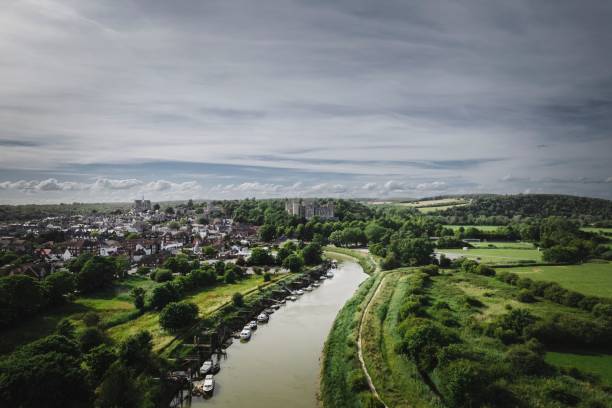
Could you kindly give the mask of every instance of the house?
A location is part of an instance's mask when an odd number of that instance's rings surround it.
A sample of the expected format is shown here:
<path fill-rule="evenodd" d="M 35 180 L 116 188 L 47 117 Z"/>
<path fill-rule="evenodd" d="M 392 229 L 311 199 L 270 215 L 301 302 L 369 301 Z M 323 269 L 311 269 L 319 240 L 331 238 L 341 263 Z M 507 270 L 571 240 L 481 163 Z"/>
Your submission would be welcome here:
<path fill-rule="evenodd" d="M 73 257 L 77 257 L 84 253 L 90 253 L 96 255 L 100 254 L 100 246 L 98 242 L 94 240 L 86 239 L 75 239 L 77 240 L 72 240 L 67 243 L 65 255 L 67 251 Z"/>

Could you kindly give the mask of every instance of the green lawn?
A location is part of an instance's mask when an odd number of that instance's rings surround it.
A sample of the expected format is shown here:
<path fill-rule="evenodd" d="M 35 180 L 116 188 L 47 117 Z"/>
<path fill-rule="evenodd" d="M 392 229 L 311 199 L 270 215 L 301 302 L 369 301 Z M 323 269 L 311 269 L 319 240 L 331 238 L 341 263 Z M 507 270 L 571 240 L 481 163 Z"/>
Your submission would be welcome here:
<path fill-rule="evenodd" d="M 515 267 L 507 269 L 510 272 L 514 272 L 522 276 L 525 276 L 535 280 L 552 281 L 559 283 L 563 287 L 588 295 L 607 297 L 612 297 L 612 263 L 587 263 L 578 265 L 558 266 L 533 266 Z"/>
<path fill-rule="evenodd" d="M 518 249 L 531 250 L 535 249 L 534 245 L 529 242 L 477 242 L 475 243 L 469 243 L 473 246 L 478 249 Z"/>
<path fill-rule="evenodd" d="M 581 354 L 565 352 L 548 352 L 546 355 L 546 361 L 550 364 L 562 367 L 575 367 L 583 371 L 593 373 L 599 376 L 602 381 L 612 386 L 612 355 L 608 354 L 587 353 Z"/>
<path fill-rule="evenodd" d="M 520 263 L 521 261 L 542 262 L 542 254 L 536 249 L 531 246 L 531 249 L 509 248 L 475 248 L 466 250 L 454 249 L 441 249 L 437 251 L 451 256 L 451 258 L 462 257 L 477 260 L 484 263 L 493 264 L 509 264 Z M 508 245 L 508 243 L 504 243 L 504 245 Z"/>
<path fill-rule="evenodd" d="M 234 284 L 221 285 L 201 291 L 195 294 L 186 297 L 182 300 L 195 303 L 198 307 L 200 311 L 200 316 L 207 315 L 224 304 L 230 301 L 233 294 L 237 292 L 245 294 L 255 289 L 260 285 L 264 283 L 262 276 L 252 275 L 245 279 Z M 109 336 L 115 341 L 120 342 L 142 330 L 147 330 L 152 334 L 154 350 L 159 350 L 165 347 L 173 340 L 175 336 L 163 330 L 159 324 L 159 312 L 152 311 L 144 314 L 135 319 L 113 327 L 108 330 Z M 275 281 L 282 278 L 280 275 Z"/>

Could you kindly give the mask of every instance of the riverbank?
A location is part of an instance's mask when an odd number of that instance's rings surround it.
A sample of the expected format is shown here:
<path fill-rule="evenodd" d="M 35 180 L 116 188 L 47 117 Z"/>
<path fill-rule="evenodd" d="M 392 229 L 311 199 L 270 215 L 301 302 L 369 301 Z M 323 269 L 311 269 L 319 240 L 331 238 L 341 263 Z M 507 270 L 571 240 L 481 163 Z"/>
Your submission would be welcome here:
<path fill-rule="evenodd" d="M 589 361 L 589 365 L 579 366 L 579 362 L 587 358 L 594 359 L 600 356 L 576 354 L 572 363 L 582 370 L 567 367 L 569 359 L 559 357 L 550 341 L 558 342 L 565 337 L 556 335 L 548 339 L 542 325 L 560 315 L 573 325 L 587 324 L 591 327 L 605 327 L 602 319 L 578 308 L 561 305 L 538 296 L 525 302 L 521 296 L 523 289 L 500 278 L 448 270 L 442 271 L 401 268 L 372 276 L 339 314 L 326 346 L 322 376 L 322 401 L 325 408 L 373 406 L 364 380 L 357 371 L 356 357 L 358 346 L 354 340 L 358 325 L 358 315 L 363 314 L 361 329 L 363 358 L 378 393 L 387 406 L 405 408 L 411 407 L 474 406 L 501 406 L 505 403 L 513 405 L 523 400 L 526 406 L 558 406 L 560 396 L 581 406 L 612 406 L 612 397 L 606 384 L 609 371 Z M 514 333 L 506 323 L 520 314 L 532 328 Z M 549 330 L 572 330 L 563 320 Z M 589 330 L 593 341 L 606 333 Z M 601 362 L 606 361 L 607 353 L 602 349 Z M 530 339 L 535 336 L 539 342 Z"/>
<path fill-rule="evenodd" d="M 377 264 L 371 255 L 360 251 L 334 247 L 326 247 L 326 256 L 342 259 L 351 259 L 357 261 L 364 271 L 371 275 L 359 288 L 339 312 L 325 343 L 322 358 L 320 381 L 320 403 L 327 408 L 355 407 L 368 406 L 379 406 L 383 405 L 373 393 L 369 377 L 360 358 L 360 350 L 359 341 L 361 324 L 364 312 L 383 278 L 383 274 L 379 272 Z"/>

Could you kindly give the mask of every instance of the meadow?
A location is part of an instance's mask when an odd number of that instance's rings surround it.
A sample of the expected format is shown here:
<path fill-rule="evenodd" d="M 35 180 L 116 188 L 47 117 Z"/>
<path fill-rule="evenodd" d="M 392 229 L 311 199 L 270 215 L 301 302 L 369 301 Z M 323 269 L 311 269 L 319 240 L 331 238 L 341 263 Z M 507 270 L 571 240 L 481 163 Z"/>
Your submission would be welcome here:
<path fill-rule="evenodd" d="M 493 225 L 444 225 L 445 228 L 449 228 L 453 230 L 453 231 L 457 231 L 462 227 L 465 229 L 471 228 L 475 228 L 485 232 L 489 232 L 494 231 L 503 226 Z"/>
<path fill-rule="evenodd" d="M 487 243 L 477 243 L 475 248 L 471 248 L 467 250 L 455 249 L 441 249 L 437 251 L 446 255 L 452 259 L 462 257 L 479 261 L 483 263 L 500 265 L 505 264 L 535 263 L 542 262 L 542 254 L 530 244 L 526 243 L 501 243 L 489 242 Z M 492 245 L 495 247 L 488 247 Z"/>
<path fill-rule="evenodd" d="M 612 263 L 608 262 L 592 262 L 577 265 L 543 266 L 533 266 L 513 267 L 505 270 L 516 273 L 520 276 L 542 281 L 551 281 L 559 283 L 562 287 L 582 293 L 582 294 L 612 298 Z"/>
<path fill-rule="evenodd" d="M 602 381 L 611 386 L 612 386 L 612 355 L 608 354 L 602 354 L 590 352 L 579 353 L 575 352 L 558 352 L 548 352 L 545 358 L 548 363 L 560 367 L 568 368 L 575 367 L 586 372 L 592 373 L 600 377 Z"/>

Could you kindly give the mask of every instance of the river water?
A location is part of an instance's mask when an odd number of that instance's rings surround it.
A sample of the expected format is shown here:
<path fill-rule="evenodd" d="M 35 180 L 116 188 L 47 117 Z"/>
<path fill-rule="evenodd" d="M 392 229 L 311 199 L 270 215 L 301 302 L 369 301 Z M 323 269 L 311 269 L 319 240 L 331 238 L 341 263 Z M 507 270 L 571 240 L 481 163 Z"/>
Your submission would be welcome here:
<path fill-rule="evenodd" d="M 304 408 L 312 408 L 317 406 L 317 394 L 319 387 L 320 359 L 325 340 L 338 312 L 367 276 L 358 264 L 347 261 L 340 264 L 335 273 L 335 277 L 327 280 L 311 292 L 306 292 L 294 302 L 289 301 L 271 316 L 269 323 L 260 325 L 248 343 L 241 343 L 236 340 L 227 350 L 227 359 L 221 360 L 221 370 L 215 377 L 216 384 L 213 396 L 209 400 L 194 396 L 191 407 L 273 408 L 277 407 Z"/>

